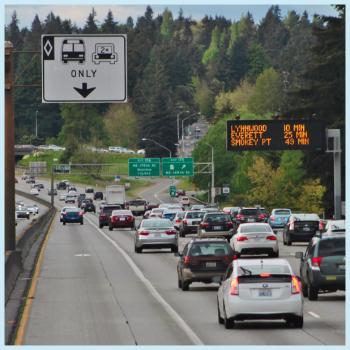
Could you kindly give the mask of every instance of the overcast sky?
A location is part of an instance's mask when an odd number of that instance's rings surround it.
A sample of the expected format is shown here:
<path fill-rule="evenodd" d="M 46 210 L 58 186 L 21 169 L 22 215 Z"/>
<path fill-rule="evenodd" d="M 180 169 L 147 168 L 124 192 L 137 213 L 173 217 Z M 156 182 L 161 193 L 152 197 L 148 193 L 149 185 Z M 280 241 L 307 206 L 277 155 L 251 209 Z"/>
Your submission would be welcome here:
<path fill-rule="evenodd" d="M 43 21 L 50 11 L 64 19 L 69 19 L 79 27 L 83 26 L 89 13 L 90 13 L 93 6 L 97 14 L 97 24 L 103 23 L 108 10 L 111 9 L 116 20 L 121 23 L 125 23 L 127 17 L 132 16 L 135 23 L 138 17 L 143 15 L 147 6 L 146 3 L 144 5 L 76 5 L 72 6 L 66 5 L 5 5 L 5 24 L 7 25 L 11 20 L 11 16 L 14 10 L 16 10 L 20 27 L 30 27 L 35 15 L 38 14 L 41 21 Z M 181 7 L 185 17 L 190 17 L 195 20 L 201 19 L 206 15 L 211 16 L 220 15 L 232 20 L 238 20 L 241 16 L 249 11 L 253 16 L 255 23 L 259 23 L 266 13 L 270 5 L 234 5 L 151 5 L 155 16 L 163 12 L 167 6 L 172 12 L 174 17 L 176 18 Z M 280 5 L 281 13 L 283 17 L 291 10 L 295 10 L 298 14 L 302 14 L 305 9 L 308 12 L 310 20 L 314 14 L 319 14 L 337 16 L 337 12 L 329 5 Z"/>

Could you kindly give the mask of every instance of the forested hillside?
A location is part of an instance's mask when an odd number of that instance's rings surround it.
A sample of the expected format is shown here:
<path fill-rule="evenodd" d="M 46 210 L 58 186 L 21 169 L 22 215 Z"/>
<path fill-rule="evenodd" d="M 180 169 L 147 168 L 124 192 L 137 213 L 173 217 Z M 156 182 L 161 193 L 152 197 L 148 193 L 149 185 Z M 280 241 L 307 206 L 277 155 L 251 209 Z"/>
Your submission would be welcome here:
<path fill-rule="evenodd" d="M 339 14 L 337 18 L 317 16 L 310 18 L 307 13 L 298 14 L 292 10 L 282 19 L 279 6 L 272 6 L 259 23 L 255 23 L 250 13 L 244 14 L 238 22 L 221 17 L 205 17 L 199 21 L 184 17 L 182 13 L 174 14 L 166 10 L 159 16 L 154 16 L 151 6 L 135 23 L 131 17 L 124 23 L 117 23 L 112 12 L 108 12 L 103 24 L 97 24 L 95 9 L 91 11 L 83 28 L 78 28 L 68 20 L 62 20 L 52 12 L 44 19 L 35 17 L 30 28 L 19 29 L 17 14 L 13 14 L 11 23 L 6 27 L 6 40 L 11 40 L 16 51 L 40 51 L 40 36 L 47 33 L 58 34 L 124 33 L 128 38 L 128 104 L 121 105 L 91 104 L 41 104 L 41 89 L 36 87 L 16 88 L 15 101 L 16 143 L 53 142 L 67 146 L 66 160 L 83 144 L 102 145 L 116 144 L 132 148 L 141 147 L 141 138 L 152 138 L 174 151 L 177 140 L 176 117 L 181 110 L 198 111 L 213 124 L 206 138 L 198 146 L 194 153 L 195 161 L 209 161 L 210 148 L 203 143 L 208 141 L 215 146 L 216 162 L 216 185 L 231 184 L 231 199 L 236 201 L 265 202 L 266 191 L 272 193 L 275 198 L 285 195 L 298 200 L 307 203 L 316 192 L 317 211 L 324 208 L 332 212 L 333 162 L 331 155 L 318 152 L 245 152 L 234 154 L 225 150 L 225 120 L 234 118 L 238 114 L 243 118 L 270 118 L 278 114 L 280 118 L 320 118 L 329 127 L 342 129 L 343 169 L 345 169 L 345 6 L 336 6 Z M 15 58 L 16 84 L 36 84 L 41 82 L 40 54 L 16 53 Z M 147 155 L 162 156 L 162 150 L 147 142 Z M 35 112 L 39 111 L 39 141 L 34 138 Z M 201 176 L 193 179 L 200 188 L 207 189 L 208 179 Z M 277 205 L 276 201 L 264 205 Z"/>

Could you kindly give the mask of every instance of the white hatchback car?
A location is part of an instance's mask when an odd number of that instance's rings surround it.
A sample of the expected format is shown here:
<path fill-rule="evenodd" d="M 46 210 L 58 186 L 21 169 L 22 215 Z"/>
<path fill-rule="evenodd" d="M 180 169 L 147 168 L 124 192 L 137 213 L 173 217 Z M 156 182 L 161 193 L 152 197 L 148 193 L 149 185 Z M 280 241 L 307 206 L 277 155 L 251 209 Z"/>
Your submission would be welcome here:
<path fill-rule="evenodd" d="M 33 195 L 39 195 L 39 192 L 37 188 L 33 188 L 30 190 L 30 194 Z"/>
<path fill-rule="evenodd" d="M 228 267 L 218 291 L 217 297 L 218 321 L 220 324 L 224 324 L 226 329 L 233 328 L 236 321 L 246 320 L 267 319 L 284 319 L 288 325 L 298 328 L 302 328 L 303 324 L 303 299 L 300 278 L 294 274 L 290 265 L 286 259 L 236 259 Z"/>
<path fill-rule="evenodd" d="M 267 254 L 271 257 L 278 257 L 279 253 L 278 240 L 276 235 L 273 231 L 269 224 L 265 223 L 243 223 L 239 225 L 236 233 L 233 237 L 232 241 L 235 251 L 241 254 Z"/>

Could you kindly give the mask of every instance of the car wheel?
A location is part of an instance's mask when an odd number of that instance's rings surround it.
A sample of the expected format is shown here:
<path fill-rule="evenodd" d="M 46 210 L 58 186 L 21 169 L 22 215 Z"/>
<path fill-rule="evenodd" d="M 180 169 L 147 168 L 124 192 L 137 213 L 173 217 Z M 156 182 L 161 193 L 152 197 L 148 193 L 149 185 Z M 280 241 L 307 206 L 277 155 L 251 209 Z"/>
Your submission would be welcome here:
<path fill-rule="evenodd" d="M 103 228 L 103 224 L 99 224 L 99 228 Z"/>
<path fill-rule="evenodd" d="M 301 280 L 301 285 L 303 297 L 308 297 L 308 286 L 304 284 L 306 283 L 303 282 L 303 280 Z"/>
<path fill-rule="evenodd" d="M 185 237 L 185 234 L 181 229 L 179 233 L 180 237 Z"/>
<path fill-rule="evenodd" d="M 109 225 L 109 231 L 112 231 L 113 229 L 113 227 Z"/>
<path fill-rule="evenodd" d="M 175 246 L 171 248 L 171 252 L 176 253 L 178 253 L 178 246 Z"/>
<path fill-rule="evenodd" d="M 220 324 L 224 324 L 224 318 L 222 318 L 220 314 L 219 303 L 218 298 L 217 301 L 217 307 L 218 319 L 218 323 Z"/>
<path fill-rule="evenodd" d="M 189 289 L 190 282 L 188 281 L 182 281 L 182 290 L 184 291 L 188 291 Z"/>
<path fill-rule="evenodd" d="M 82 222 L 81 220 L 80 225 L 83 225 L 83 221 Z"/>
<path fill-rule="evenodd" d="M 286 239 L 286 244 L 287 246 L 291 246 L 292 244 L 290 237 L 288 235 L 287 241 Z"/>
<path fill-rule="evenodd" d="M 318 299 L 318 288 L 313 287 L 309 282 L 308 287 L 308 297 L 310 301 L 313 301 Z"/>
<path fill-rule="evenodd" d="M 287 320 L 287 325 L 296 328 L 302 328 L 303 326 L 303 316 L 294 316 L 294 317 Z"/>
<path fill-rule="evenodd" d="M 234 326 L 235 321 L 232 319 L 228 319 L 226 313 L 225 307 L 223 308 L 224 314 L 224 325 L 226 329 L 232 329 Z"/>
<path fill-rule="evenodd" d="M 139 247 L 135 246 L 135 252 L 138 253 L 142 253 L 142 247 Z"/>
<path fill-rule="evenodd" d="M 63 221 L 63 225 L 66 225 L 66 222 Z"/>

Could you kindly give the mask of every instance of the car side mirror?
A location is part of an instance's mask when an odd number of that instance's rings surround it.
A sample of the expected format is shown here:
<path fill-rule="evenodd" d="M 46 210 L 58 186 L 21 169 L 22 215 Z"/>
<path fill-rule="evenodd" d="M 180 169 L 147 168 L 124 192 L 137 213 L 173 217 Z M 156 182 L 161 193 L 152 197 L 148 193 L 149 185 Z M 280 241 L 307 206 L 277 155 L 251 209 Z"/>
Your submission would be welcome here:
<path fill-rule="evenodd" d="M 303 260 L 303 252 L 296 252 L 295 255 L 295 257 L 301 260 Z"/>

